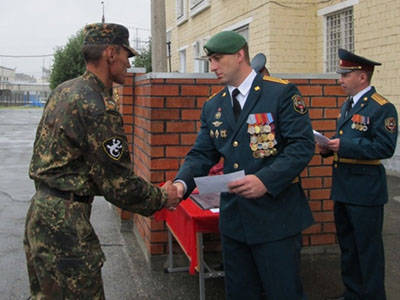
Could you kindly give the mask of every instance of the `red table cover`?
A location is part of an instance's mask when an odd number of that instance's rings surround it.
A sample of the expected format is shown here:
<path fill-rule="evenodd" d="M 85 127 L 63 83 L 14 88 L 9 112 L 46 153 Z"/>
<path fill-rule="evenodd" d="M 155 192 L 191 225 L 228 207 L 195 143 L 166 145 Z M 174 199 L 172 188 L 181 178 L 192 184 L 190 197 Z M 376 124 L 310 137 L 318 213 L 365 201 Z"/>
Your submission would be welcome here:
<path fill-rule="evenodd" d="M 196 237 L 196 233 L 200 232 L 203 233 L 218 233 L 219 231 L 218 225 L 219 213 L 214 213 L 209 210 L 203 210 L 190 198 L 181 202 L 173 212 L 166 209 L 161 210 L 155 214 L 155 219 L 159 221 L 164 219 L 171 231 L 190 261 L 189 274 L 195 274 L 195 270 L 198 266 L 198 248 Z"/>

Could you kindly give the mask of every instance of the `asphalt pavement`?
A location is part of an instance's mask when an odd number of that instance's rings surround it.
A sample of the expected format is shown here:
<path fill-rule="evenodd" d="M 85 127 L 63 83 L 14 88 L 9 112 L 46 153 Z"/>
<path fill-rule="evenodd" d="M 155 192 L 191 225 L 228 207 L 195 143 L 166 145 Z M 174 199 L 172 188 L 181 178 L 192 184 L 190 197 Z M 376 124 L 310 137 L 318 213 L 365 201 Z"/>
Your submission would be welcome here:
<path fill-rule="evenodd" d="M 27 299 L 29 295 L 29 286 L 22 241 L 25 217 L 34 188 L 33 183 L 28 176 L 28 169 L 36 128 L 43 110 L 36 108 L 0 108 L 0 299 Z M 100 197 L 94 200 L 92 215 L 92 222 L 99 237 L 107 259 L 102 271 L 106 298 L 110 300 L 151 299 L 198 299 L 198 275 L 192 276 L 187 273 L 164 273 L 162 264 L 164 257 L 159 258 L 160 264 L 149 265 L 137 241 L 128 224 L 121 223 L 113 207 Z M 320 249 L 315 253 L 309 249 L 302 253 L 302 277 L 304 288 L 310 300 L 322 300 L 329 296 L 339 295 L 343 288 L 340 277 L 339 253 L 338 246 Z M 390 201 L 385 208 L 384 236 L 386 259 L 386 287 L 388 300 L 400 299 L 400 177 L 390 175 L 388 181 Z M 223 278 L 206 279 L 206 299 L 224 299 Z M 187 264 L 186 258 L 180 257 L 180 264 Z"/>

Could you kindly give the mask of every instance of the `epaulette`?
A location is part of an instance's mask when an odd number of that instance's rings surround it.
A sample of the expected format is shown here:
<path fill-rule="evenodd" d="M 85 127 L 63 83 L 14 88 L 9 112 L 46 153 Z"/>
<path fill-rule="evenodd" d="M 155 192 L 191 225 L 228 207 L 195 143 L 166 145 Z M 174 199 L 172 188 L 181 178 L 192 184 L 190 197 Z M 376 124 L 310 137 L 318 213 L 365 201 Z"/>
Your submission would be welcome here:
<path fill-rule="evenodd" d="M 278 78 L 273 77 L 266 75 L 262 78 L 264 79 L 262 80 L 269 81 L 285 84 L 289 84 L 289 81 L 287 80 L 285 80 Z"/>
<path fill-rule="evenodd" d="M 374 100 L 380 105 L 382 106 L 383 105 L 389 102 L 387 99 L 386 99 L 381 95 L 375 92 L 375 93 L 370 97 Z"/>
<path fill-rule="evenodd" d="M 215 96 L 221 92 L 224 88 L 222 88 L 222 89 L 217 92 L 216 92 L 210 96 L 207 100 L 208 101 L 215 97 Z"/>

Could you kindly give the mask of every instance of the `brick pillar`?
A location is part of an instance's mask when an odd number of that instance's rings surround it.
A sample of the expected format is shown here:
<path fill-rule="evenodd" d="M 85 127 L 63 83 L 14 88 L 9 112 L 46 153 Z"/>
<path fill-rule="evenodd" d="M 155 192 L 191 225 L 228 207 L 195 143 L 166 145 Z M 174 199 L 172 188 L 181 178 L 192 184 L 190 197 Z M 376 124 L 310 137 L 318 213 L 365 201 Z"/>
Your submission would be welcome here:
<path fill-rule="evenodd" d="M 211 74 L 150 73 L 143 76 L 130 75 L 134 84 L 132 90 L 129 77 L 123 88 L 122 95 L 121 111 L 124 117 L 126 131 L 129 136 L 135 173 L 156 184 L 173 179 L 185 155 L 194 143 L 200 124 L 199 120 L 202 106 L 209 96 L 223 88 Z M 303 232 L 303 245 L 308 246 L 318 246 L 336 244 L 333 214 L 333 203 L 329 198 L 331 183 L 331 158 L 324 159 L 316 153 L 307 167 L 301 174 L 302 184 L 309 199 L 309 203 L 316 221 L 315 225 Z M 339 108 L 346 99 L 337 81 L 337 76 L 324 74 L 318 75 L 286 75 L 282 74 L 277 76 L 297 84 L 309 108 L 313 128 L 330 137 L 334 134 Z M 167 249 L 167 236 L 164 224 L 151 218 L 134 215 L 134 226 L 141 237 L 148 255 L 166 254 Z M 211 241 L 211 250 L 220 249 L 215 239 Z"/>

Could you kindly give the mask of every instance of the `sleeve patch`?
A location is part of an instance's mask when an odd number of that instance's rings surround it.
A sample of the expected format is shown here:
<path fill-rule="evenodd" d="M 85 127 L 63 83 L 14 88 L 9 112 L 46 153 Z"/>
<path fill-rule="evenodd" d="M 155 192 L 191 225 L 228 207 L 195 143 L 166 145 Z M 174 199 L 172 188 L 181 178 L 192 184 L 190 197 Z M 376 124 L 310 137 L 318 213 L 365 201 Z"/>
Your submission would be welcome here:
<path fill-rule="evenodd" d="M 123 142 L 121 138 L 117 137 L 113 137 L 109 139 L 108 139 L 103 142 L 103 148 L 105 152 L 108 156 L 114 160 L 118 160 L 121 158 L 123 151 Z"/>
<path fill-rule="evenodd" d="M 307 108 L 303 99 L 300 95 L 297 94 L 292 97 L 293 105 L 295 111 L 301 114 L 304 114 L 308 112 Z"/>
<path fill-rule="evenodd" d="M 377 93 L 375 93 L 370 97 L 374 100 L 380 105 L 382 106 L 383 105 L 389 102 L 389 101 L 379 94 Z"/>
<path fill-rule="evenodd" d="M 385 119 L 385 126 L 386 130 L 390 132 L 391 133 L 395 133 L 397 124 L 396 123 L 396 119 L 394 117 L 390 117 Z"/>

